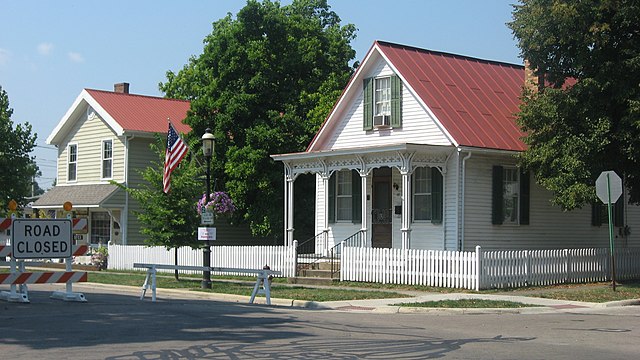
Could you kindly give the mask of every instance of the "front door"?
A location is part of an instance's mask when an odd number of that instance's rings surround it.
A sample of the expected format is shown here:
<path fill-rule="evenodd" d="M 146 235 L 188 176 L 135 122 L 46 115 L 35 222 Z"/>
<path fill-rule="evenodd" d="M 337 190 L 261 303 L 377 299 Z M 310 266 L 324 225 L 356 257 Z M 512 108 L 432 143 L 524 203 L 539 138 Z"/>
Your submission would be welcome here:
<path fill-rule="evenodd" d="M 374 169 L 373 173 L 372 188 L 372 210 L 371 214 L 372 226 L 372 247 L 377 248 L 392 248 L 392 197 L 391 182 L 392 184 L 391 168 L 387 167 Z"/>

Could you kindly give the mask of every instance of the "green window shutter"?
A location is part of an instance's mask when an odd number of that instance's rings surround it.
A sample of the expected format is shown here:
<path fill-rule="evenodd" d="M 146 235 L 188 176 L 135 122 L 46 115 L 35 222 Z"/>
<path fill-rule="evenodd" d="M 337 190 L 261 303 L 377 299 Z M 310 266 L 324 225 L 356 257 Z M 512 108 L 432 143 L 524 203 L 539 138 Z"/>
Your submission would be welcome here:
<path fill-rule="evenodd" d="M 362 219 L 361 204 L 362 206 L 361 199 L 362 201 L 361 192 L 361 177 L 358 171 L 352 169 L 352 221 L 355 225 L 355 223 L 360 223 Z"/>
<path fill-rule="evenodd" d="M 434 224 L 441 224 L 443 217 L 443 178 L 441 172 L 435 167 L 431 167 L 432 187 L 432 215 L 431 222 Z"/>
<path fill-rule="evenodd" d="M 618 227 L 622 227 L 625 225 L 624 222 L 624 196 L 622 195 L 615 204 L 612 204 L 613 220 L 614 226 Z"/>
<path fill-rule="evenodd" d="M 530 172 L 520 172 L 520 194 L 519 225 L 529 225 L 530 203 Z"/>
<path fill-rule="evenodd" d="M 501 225 L 504 219 L 503 208 L 503 166 L 493 166 L 492 183 L 492 224 L 497 225 Z"/>
<path fill-rule="evenodd" d="M 597 202 L 592 204 L 591 208 L 591 225 L 594 226 L 601 226 L 603 220 L 601 214 L 602 216 L 602 212 L 601 210 L 602 206 L 600 202 Z"/>
<path fill-rule="evenodd" d="M 391 116 L 390 123 L 391 127 L 396 128 L 400 128 L 402 125 L 402 84 L 401 80 L 396 74 L 390 77 L 391 83 Z"/>
<path fill-rule="evenodd" d="M 336 173 L 334 172 L 331 176 L 329 180 L 328 199 L 328 204 L 325 205 L 328 206 L 328 218 L 329 216 L 328 223 L 335 223 L 336 201 L 335 202 L 336 196 Z"/>
<path fill-rule="evenodd" d="M 363 130 L 373 130 L 373 101 L 374 93 L 373 78 L 367 78 L 363 80 L 363 86 L 364 92 L 363 96 L 364 100 L 363 117 Z"/>

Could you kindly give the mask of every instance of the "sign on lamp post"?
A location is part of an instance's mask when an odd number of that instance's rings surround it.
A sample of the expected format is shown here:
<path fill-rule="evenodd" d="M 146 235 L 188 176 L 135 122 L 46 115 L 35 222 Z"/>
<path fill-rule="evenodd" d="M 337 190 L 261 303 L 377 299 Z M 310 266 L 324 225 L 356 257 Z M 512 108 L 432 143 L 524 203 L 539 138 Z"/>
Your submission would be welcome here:
<path fill-rule="evenodd" d="M 608 214 L 609 235 L 611 263 L 611 268 L 612 288 L 616 292 L 615 269 L 614 244 L 612 212 L 612 203 L 616 202 L 622 194 L 622 179 L 613 171 L 603 171 L 596 181 L 596 193 L 598 197 L 603 203 L 607 204 Z"/>

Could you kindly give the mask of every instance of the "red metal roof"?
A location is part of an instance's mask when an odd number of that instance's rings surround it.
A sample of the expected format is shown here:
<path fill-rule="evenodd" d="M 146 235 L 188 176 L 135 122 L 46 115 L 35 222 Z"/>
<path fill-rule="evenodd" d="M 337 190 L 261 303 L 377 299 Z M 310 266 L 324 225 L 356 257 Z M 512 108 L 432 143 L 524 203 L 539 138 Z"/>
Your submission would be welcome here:
<path fill-rule="evenodd" d="M 114 92 L 89 89 L 85 89 L 122 128 L 126 131 L 161 133 L 166 133 L 168 128 L 167 119 L 170 119 L 177 131 L 181 133 L 186 133 L 190 132 L 191 128 L 182 122 L 186 118 L 190 105 L 189 101 Z"/>
<path fill-rule="evenodd" d="M 521 138 L 524 134 L 515 122 L 524 80 L 524 67 L 516 65 L 427 50 L 379 41 L 376 43 L 381 51 L 420 98 L 431 110 L 458 145 L 465 146 L 520 151 L 526 148 Z"/>

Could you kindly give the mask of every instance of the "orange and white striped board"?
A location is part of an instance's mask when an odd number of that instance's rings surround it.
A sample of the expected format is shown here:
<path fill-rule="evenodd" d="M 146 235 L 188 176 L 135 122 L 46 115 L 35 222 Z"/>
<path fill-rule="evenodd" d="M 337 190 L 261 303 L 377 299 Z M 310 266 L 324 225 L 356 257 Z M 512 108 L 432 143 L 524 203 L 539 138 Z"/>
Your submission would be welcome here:
<path fill-rule="evenodd" d="M 12 223 L 12 219 L 10 218 L 0 218 L 0 231 L 3 231 L 7 229 L 11 226 Z"/>
<path fill-rule="evenodd" d="M 87 218 L 75 218 L 73 219 L 72 220 L 72 228 L 73 232 L 77 232 L 86 233 L 88 230 L 88 222 Z"/>
<path fill-rule="evenodd" d="M 72 249 L 72 256 L 80 256 L 85 255 L 88 251 L 90 246 L 86 245 L 74 245 Z M 12 248 L 10 245 L 0 245 L 0 257 L 4 257 L 11 256 Z"/>
<path fill-rule="evenodd" d="M 11 285 L 24 284 L 35 284 L 56 283 L 87 282 L 88 277 L 87 272 L 27 272 L 23 273 L 14 273 L 0 274 L 0 284 L 7 284 Z"/>
<path fill-rule="evenodd" d="M 72 221 L 72 230 L 75 232 L 87 232 L 88 222 L 87 218 L 73 218 Z M 12 218 L 0 218 L 0 231 L 6 230 L 10 228 L 12 223 Z"/>

